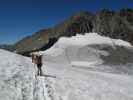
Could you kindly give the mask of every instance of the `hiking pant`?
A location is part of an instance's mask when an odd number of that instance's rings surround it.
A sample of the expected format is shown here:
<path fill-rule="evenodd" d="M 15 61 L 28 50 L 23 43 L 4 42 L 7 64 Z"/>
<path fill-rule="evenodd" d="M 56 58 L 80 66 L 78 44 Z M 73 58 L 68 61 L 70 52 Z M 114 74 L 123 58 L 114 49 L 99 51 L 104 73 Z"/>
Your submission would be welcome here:
<path fill-rule="evenodd" d="M 37 64 L 37 66 L 38 70 L 37 75 L 41 76 L 42 75 L 42 71 L 41 66 L 42 68 L 42 64 Z"/>

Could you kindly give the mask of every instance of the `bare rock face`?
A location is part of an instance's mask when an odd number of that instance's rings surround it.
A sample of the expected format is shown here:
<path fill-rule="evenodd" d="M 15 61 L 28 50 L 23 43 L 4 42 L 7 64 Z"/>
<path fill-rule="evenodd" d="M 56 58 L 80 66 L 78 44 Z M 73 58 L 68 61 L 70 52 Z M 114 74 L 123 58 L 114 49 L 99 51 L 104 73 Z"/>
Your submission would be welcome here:
<path fill-rule="evenodd" d="M 50 47 L 62 36 L 66 36 L 68 37 L 76 35 L 78 32 L 78 34 L 82 34 L 91 32 L 95 32 L 100 34 L 101 35 L 107 36 L 112 38 L 121 39 L 130 42 L 132 45 L 133 43 L 133 9 L 121 9 L 121 10 L 117 12 L 111 11 L 107 9 L 103 9 L 95 14 L 93 14 L 89 12 L 79 12 L 72 16 L 68 19 L 61 23 L 51 28 L 47 29 L 43 29 L 37 32 L 31 36 L 25 38 L 15 44 L 15 51 L 21 54 L 30 54 L 28 53 L 32 51 L 43 50 L 48 49 Z"/>
<path fill-rule="evenodd" d="M 96 18 L 94 24 L 94 32 L 96 32 L 102 35 L 108 36 L 112 38 L 122 39 L 123 40 L 133 43 L 133 10 L 129 9 L 123 9 L 118 12 L 111 11 L 107 10 L 103 10 L 96 15 Z"/>

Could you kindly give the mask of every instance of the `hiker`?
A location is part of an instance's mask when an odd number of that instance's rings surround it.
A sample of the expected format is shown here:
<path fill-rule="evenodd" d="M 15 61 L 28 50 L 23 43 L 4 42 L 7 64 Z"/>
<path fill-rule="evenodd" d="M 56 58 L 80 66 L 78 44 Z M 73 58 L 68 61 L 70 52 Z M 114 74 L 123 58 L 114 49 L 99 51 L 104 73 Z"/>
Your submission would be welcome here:
<path fill-rule="evenodd" d="M 37 75 L 41 76 L 42 74 L 42 68 L 41 70 L 42 64 L 42 55 L 36 54 L 32 54 L 32 63 L 36 64 L 37 66 L 38 72 L 37 70 Z"/>
<path fill-rule="evenodd" d="M 36 74 L 41 76 L 42 74 L 42 68 L 41 70 L 42 64 L 42 55 L 38 55 L 37 58 L 37 64 L 38 72 L 38 73 Z"/>

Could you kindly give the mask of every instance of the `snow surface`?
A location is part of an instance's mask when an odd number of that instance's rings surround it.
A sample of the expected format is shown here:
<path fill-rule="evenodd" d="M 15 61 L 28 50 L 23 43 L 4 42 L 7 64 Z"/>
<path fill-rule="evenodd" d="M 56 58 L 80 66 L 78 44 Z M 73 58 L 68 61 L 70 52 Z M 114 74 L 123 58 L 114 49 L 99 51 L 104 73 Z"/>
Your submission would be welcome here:
<path fill-rule="evenodd" d="M 106 38 L 108 37 L 102 37 L 95 33 L 90 33 L 90 34 L 74 36 L 70 38 L 62 38 L 52 47 L 48 50 L 39 52 L 43 55 L 43 76 L 36 76 L 36 67 L 32 63 L 30 58 L 25 57 L 6 51 L 0 49 L 0 61 L 1 59 L 0 66 L 0 100 L 133 100 L 133 77 L 132 50 L 132 45 L 127 42 L 121 40 Z M 123 58 L 127 57 L 126 60 Z"/>
<path fill-rule="evenodd" d="M 119 39 L 112 39 L 108 37 L 104 37 L 97 34 L 98 33 L 93 33 L 89 34 L 87 33 L 84 35 L 77 34 L 77 35 L 70 38 L 68 37 L 64 37 L 60 38 L 58 42 L 51 48 L 45 51 L 45 54 L 49 54 L 54 55 L 60 54 L 58 53 L 63 51 L 60 49 L 67 48 L 69 46 L 74 46 L 72 45 L 76 46 L 80 46 L 81 48 L 81 46 L 98 44 L 102 44 L 106 45 L 104 44 L 110 45 L 114 47 L 115 47 L 115 45 L 130 47 L 131 47 L 133 46 L 129 43 Z"/>
<path fill-rule="evenodd" d="M 59 39 L 55 45 L 49 49 L 41 52 L 44 56 L 45 69 L 47 70 L 46 74 L 49 74 L 54 75 L 58 78 L 49 78 L 50 84 L 51 87 L 52 85 L 54 96 L 54 100 L 132 100 L 133 98 L 133 85 L 132 87 L 133 81 L 133 64 L 130 62 L 133 62 L 133 61 L 132 57 L 126 60 L 128 62 L 123 64 L 123 60 L 121 60 L 122 57 L 124 58 L 128 54 L 132 56 L 130 53 L 133 49 L 131 44 L 127 42 L 120 40 L 115 39 L 111 39 L 107 37 L 102 37 L 95 33 L 91 33 L 91 34 L 72 36 L 74 37 L 68 38 L 64 37 Z M 111 66 L 110 63 L 105 64 L 106 60 L 104 60 L 108 58 L 110 57 L 109 62 L 113 63 L 112 64 Z M 113 60 L 114 58 L 118 59 L 117 63 Z M 122 49 L 123 50 L 118 52 L 118 48 Z M 104 59 L 103 60 L 101 56 L 106 57 L 108 57 Z M 121 52 L 124 54 L 122 56 Z M 114 53 L 117 51 L 118 53 Z M 111 56 L 114 55 L 116 56 Z"/>
<path fill-rule="evenodd" d="M 94 67 L 94 65 L 98 62 L 91 62 L 79 61 L 72 61 L 71 64 L 72 66 L 76 66 L 89 67 Z"/>
<path fill-rule="evenodd" d="M 69 44 L 74 45 L 76 45 L 83 46 L 81 45 L 85 46 L 83 45 L 96 44 L 108 44 L 112 45 L 112 42 L 115 42 L 116 45 L 129 46 L 130 46 L 132 45 L 127 42 L 120 40 L 114 39 L 108 38 L 110 37 L 105 37 L 101 36 L 96 33 L 92 33 L 90 34 L 86 33 L 85 35 L 81 35 L 79 34 L 76 36 L 70 37 L 72 38 L 66 37 L 60 38 L 60 39 L 57 44 L 61 44 L 59 45 L 64 44 L 62 45 L 66 44 L 64 45 L 71 45 Z"/>
<path fill-rule="evenodd" d="M 31 63 L 31 59 L 15 54 L 0 49 L 0 62 L 1 60 L 0 67 L 0 100 L 51 100 L 48 93 L 48 86 L 45 77 L 39 77 L 39 76 L 35 78 L 35 71 L 36 71 L 33 64 Z M 47 87 L 45 86 L 47 85 Z"/>

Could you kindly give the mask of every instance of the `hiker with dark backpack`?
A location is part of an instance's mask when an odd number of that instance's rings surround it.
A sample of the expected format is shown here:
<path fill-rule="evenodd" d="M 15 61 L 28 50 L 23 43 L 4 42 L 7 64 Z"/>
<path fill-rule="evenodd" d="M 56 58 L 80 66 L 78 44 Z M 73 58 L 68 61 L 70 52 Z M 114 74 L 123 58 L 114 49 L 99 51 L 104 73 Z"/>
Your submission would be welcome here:
<path fill-rule="evenodd" d="M 42 65 L 42 55 L 38 55 L 37 58 L 37 66 L 38 70 L 37 75 L 41 76 L 42 74 L 42 67 L 41 69 Z"/>
<path fill-rule="evenodd" d="M 36 54 L 32 54 L 32 63 L 36 64 L 38 71 L 37 70 L 37 75 L 41 76 L 42 74 L 42 64 L 43 66 L 42 61 L 42 55 Z"/>

